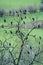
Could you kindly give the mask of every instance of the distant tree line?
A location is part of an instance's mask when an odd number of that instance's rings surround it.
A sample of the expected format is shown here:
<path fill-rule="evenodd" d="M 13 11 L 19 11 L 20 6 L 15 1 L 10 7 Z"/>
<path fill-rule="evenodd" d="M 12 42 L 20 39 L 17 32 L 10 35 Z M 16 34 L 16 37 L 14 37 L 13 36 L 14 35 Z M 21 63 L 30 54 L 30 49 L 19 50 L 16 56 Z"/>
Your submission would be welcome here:
<path fill-rule="evenodd" d="M 16 13 L 19 17 L 18 11 L 19 12 L 23 14 L 26 14 L 28 11 L 31 15 L 31 13 L 35 13 L 39 10 L 41 12 L 43 12 L 43 4 L 41 4 L 38 9 L 37 7 L 30 5 L 32 6 L 29 6 L 25 8 L 26 7 L 18 9 L 13 9 L 8 12 L 7 13 L 4 9 L 0 9 L 0 17 L 4 16 L 5 15 L 14 16 Z"/>

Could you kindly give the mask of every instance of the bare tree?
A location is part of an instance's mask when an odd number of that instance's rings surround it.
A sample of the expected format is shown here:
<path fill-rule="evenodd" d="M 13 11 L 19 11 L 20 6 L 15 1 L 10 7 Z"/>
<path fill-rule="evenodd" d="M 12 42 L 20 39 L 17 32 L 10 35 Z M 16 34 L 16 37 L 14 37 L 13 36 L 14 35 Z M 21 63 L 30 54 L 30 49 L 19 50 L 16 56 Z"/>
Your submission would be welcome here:
<path fill-rule="evenodd" d="M 32 33 L 32 31 L 36 29 L 36 26 L 34 26 L 32 29 L 29 30 L 29 31 L 27 31 L 27 33 L 25 33 L 21 30 L 20 25 L 24 23 L 21 23 L 21 19 L 23 21 L 23 19 L 26 14 L 27 13 L 23 14 L 26 10 L 23 10 L 23 13 L 21 12 L 21 9 L 20 12 L 16 11 L 16 16 L 17 16 L 17 19 L 14 18 L 15 22 L 17 22 L 17 25 L 16 25 L 17 27 L 16 28 L 18 29 L 15 31 L 15 33 L 12 32 L 10 29 L 10 33 L 12 35 L 12 37 L 11 36 L 8 39 L 5 38 L 4 42 L 0 40 L 0 43 L 1 45 L 0 45 L 0 52 L 2 54 L 0 58 L 0 63 L 1 65 L 22 65 L 23 64 L 23 65 L 33 65 L 36 64 L 36 62 L 39 63 L 43 65 L 43 44 L 41 44 L 41 40 L 42 39 L 40 35 L 39 38 L 37 38 L 37 35 L 35 35 L 34 34 L 32 35 L 31 33 Z M 20 39 L 18 41 L 20 40 L 20 48 L 19 48 L 19 51 L 16 52 L 20 52 L 18 53 L 18 57 L 15 57 L 17 53 L 15 55 L 16 47 L 18 49 L 18 47 L 17 47 L 19 45 L 19 43 L 17 42 L 17 44 L 15 46 L 14 45 L 12 46 L 11 43 L 9 43 L 9 41 L 7 40 L 12 39 L 14 37 L 14 33 L 18 38 L 17 39 Z M 30 41 L 33 39 L 33 42 Z M 42 56 L 42 60 L 41 60 L 41 56 Z M 6 31 L 6 33 L 8 32 Z M 37 46 L 37 44 L 39 45 Z M 32 38 L 32 39 L 29 38 Z M 10 34 L 8 33 L 8 34 Z M 14 41 L 14 39 L 13 40 Z M 14 44 L 12 43 L 12 44 Z M 21 12 L 21 13 L 20 12 Z M 7 27 L 6 27 L 7 28 Z M 4 30 L 5 31 L 5 30 Z M 38 40 L 37 40 L 38 39 Z M 16 40 L 17 41 L 17 40 Z M 39 41 L 38 41 L 39 40 Z M 15 42 L 14 42 L 15 43 Z M 39 59 L 40 59 L 40 60 Z"/>

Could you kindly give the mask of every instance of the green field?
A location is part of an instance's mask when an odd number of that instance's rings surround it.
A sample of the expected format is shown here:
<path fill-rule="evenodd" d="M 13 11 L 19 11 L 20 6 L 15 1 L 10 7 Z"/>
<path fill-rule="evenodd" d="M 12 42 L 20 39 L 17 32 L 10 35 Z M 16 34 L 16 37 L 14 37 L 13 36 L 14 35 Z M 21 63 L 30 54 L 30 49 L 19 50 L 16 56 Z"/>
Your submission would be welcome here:
<path fill-rule="evenodd" d="M 3 8 L 7 10 L 13 8 L 11 9 L 18 8 L 31 5 L 39 6 L 40 4 L 40 0 L 0 0 L 0 8 Z"/>
<path fill-rule="evenodd" d="M 14 28 L 8 27 L 10 28 L 5 27 L 7 28 L 2 28 L 0 27 L 0 39 L 3 43 L 6 38 L 9 46 L 9 42 L 10 43 L 12 44 L 10 45 L 15 47 L 16 44 L 18 46 L 15 48 L 13 53 L 15 58 L 17 57 L 18 58 L 19 53 L 21 45 L 22 44 L 21 41 L 15 33 L 17 29 L 18 28 Z M 23 7 L 27 7 L 31 5 L 33 5 L 37 7 L 38 9 L 40 5 L 41 4 L 41 0 L 0 0 L 0 9 L 5 9 L 3 10 L 8 11 L 14 9 L 18 9 Z M 43 48 L 43 29 L 35 29 L 29 34 L 32 35 L 36 35 L 36 42 L 35 39 L 32 37 L 30 35 L 27 43 L 28 45 L 32 45 L 35 49 L 38 47 L 40 47 L 42 46 L 42 50 Z M 22 25 L 24 20 L 26 22 L 24 23 L 34 22 L 32 20 L 33 16 L 35 18 L 35 22 L 36 22 L 39 20 L 43 20 L 43 12 L 41 12 L 38 10 L 38 12 L 30 14 L 28 11 L 26 15 L 23 15 L 23 22 L 22 20 L 21 23 Z M 18 17 L 16 16 L 2 16 L 4 17 L 0 17 L 0 26 L 5 25 L 3 26 L 7 26 L 10 25 L 11 27 L 11 20 L 15 26 L 17 23 L 15 20 L 15 19 L 18 20 Z M 31 29 L 27 29 L 21 28 L 20 30 L 22 31 L 25 36 L 30 30 Z M 34 62 L 36 63 L 32 65 L 43 65 L 43 64 L 38 63 Z M 42 57 L 42 63 L 43 61 L 43 54 L 41 55 Z M 40 35 L 42 39 L 40 40 L 39 37 Z M 28 58 L 28 54 L 27 56 L 23 55 L 27 58 Z M 40 46 L 39 45 L 39 41 L 41 42 Z M 6 22 L 4 22 L 4 19 L 6 19 Z M 24 17 L 24 16 L 26 16 L 26 20 Z M 13 34 L 10 33 L 11 30 Z M 20 65 L 25 65 L 21 63 Z M 5 65 L 9 65 L 11 64 L 7 64 Z M 4 32 L 7 31 L 7 33 Z M 5 45 L 6 47 L 6 42 Z M 28 61 L 27 64 L 28 65 Z M 36 20 L 37 18 L 37 21 Z M 11 49 L 12 51 L 12 48 Z M 15 50 L 16 50 L 16 51 L 15 52 Z M 12 63 L 12 65 L 13 65 L 13 64 Z"/>

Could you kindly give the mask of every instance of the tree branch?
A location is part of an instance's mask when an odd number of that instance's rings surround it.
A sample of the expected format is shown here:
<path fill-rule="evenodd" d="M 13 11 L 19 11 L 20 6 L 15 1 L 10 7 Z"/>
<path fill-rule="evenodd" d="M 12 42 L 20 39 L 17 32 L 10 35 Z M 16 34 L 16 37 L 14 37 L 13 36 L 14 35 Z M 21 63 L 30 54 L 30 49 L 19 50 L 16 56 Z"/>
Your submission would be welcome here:
<path fill-rule="evenodd" d="M 36 54 L 35 55 L 33 59 L 33 61 L 28 65 L 33 65 L 33 63 L 38 55 L 42 53 L 43 53 L 43 50 L 41 51 Z"/>
<path fill-rule="evenodd" d="M 16 65 L 16 64 L 15 60 L 11 51 L 9 49 L 9 52 L 13 60 L 13 64 Z"/>
<path fill-rule="evenodd" d="M 21 50 L 20 51 L 18 59 L 17 65 L 19 65 L 19 64 L 21 57 L 23 49 L 24 43 L 23 39 L 22 41 Z"/>
<path fill-rule="evenodd" d="M 24 39 L 24 41 L 28 39 L 29 34 L 36 28 L 34 26 L 26 35 Z"/>
<path fill-rule="evenodd" d="M 43 65 L 43 63 L 37 60 L 34 61 Z"/>

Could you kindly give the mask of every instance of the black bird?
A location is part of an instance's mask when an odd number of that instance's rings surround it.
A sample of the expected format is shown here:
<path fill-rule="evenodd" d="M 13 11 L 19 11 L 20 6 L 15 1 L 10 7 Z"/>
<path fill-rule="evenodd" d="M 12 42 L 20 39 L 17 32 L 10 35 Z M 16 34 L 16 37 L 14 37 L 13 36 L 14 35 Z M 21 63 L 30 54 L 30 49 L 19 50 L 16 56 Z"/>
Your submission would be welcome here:
<path fill-rule="evenodd" d="M 31 54 L 29 53 L 31 52 L 27 51 L 28 54 Z"/>
<path fill-rule="evenodd" d="M 19 17 L 19 14 L 16 15 Z"/>
<path fill-rule="evenodd" d="M 6 22 L 6 19 L 4 19 L 4 22 Z"/>
<path fill-rule="evenodd" d="M 7 33 L 6 29 L 5 31 L 4 29 L 5 33 Z"/>
<path fill-rule="evenodd" d="M 40 24 L 39 23 L 38 28 L 40 28 Z"/>
<path fill-rule="evenodd" d="M 39 44 L 40 46 L 40 42 L 39 40 Z"/>
<path fill-rule="evenodd" d="M 26 20 L 26 15 L 25 18 Z"/>
<path fill-rule="evenodd" d="M 25 21 L 23 21 L 23 24 L 25 24 Z"/>
<path fill-rule="evenodd" d="M 4 28 L 4 25 L 0 26 L 3 28 Z"/>
<path fill-rule="evenodd" d="M 9 32 L 12 34 L 12 31 Z"/>
<path fill-rule="evenodd" d="M 11 26 L 13 24 L 12 20 L 11 22 Z"/>
<path fill-rule="evenodd" d="M 41 40 L 41 36 L 39 36 L 40 41 Z"/>
<path fill-rule="evenodd" d="M 18 11 L 15 12 L 18 13 Z"/>
<path fill-rule="evenodd" d="M 9 46 L 11 46 L 11 43 L 9 43 Z"/>
<path fill-rule="evenodd" d="M 22 20 L 23 20 L 22 16 L 21 19 Z"/>
<path fill-rule="evenodd" d="M 27 10 L 25 10 L 27 9 L 23 10 L 23 14 L 26 14 Z"/>
<path fill-rule="evenodd" d="M 22 13 L 21 8 L 20 11 L 19 9 L 20 13 Z"/>
<path fill-rule="evenodd" d="M 32 18 L 33 21 L 36 19 Z"/>
<path fill-rule="evenodd" d="M 30 48 L 31 49 L 32 49 L 31 45 Z"/>

